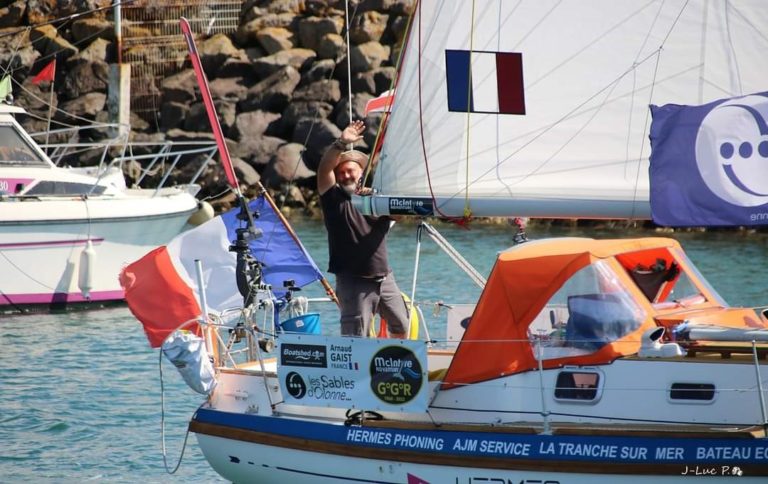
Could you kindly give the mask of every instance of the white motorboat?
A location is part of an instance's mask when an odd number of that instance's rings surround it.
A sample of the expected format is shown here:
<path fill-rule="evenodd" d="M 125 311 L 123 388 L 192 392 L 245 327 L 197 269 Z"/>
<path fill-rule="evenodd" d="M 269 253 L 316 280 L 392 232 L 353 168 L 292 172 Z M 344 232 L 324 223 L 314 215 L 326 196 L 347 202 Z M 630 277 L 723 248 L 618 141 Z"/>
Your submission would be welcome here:
<path fill-rule="evenodd" d="M 182 231 L 190 218 L 200 207 L 195 195 L 200 187 L 194 184 L 147 189 L 127 187 L 119 159 L 108 159 L 98 167 L 66 168 L 56 166 L 13 116 L 25 113 L 22 108 L 0 103 L 0 267 L 4 275 L 0 284 L 0 311 L 56 310 L 77 306 L 91 306 L 124 299 L 117 275 L 123 266 L 155 247 L 167 242 Z M 102 149 L 116 148 L 114 144 L 105 144 Z M 208 158 L 216 151 L 208 146 Z"/>

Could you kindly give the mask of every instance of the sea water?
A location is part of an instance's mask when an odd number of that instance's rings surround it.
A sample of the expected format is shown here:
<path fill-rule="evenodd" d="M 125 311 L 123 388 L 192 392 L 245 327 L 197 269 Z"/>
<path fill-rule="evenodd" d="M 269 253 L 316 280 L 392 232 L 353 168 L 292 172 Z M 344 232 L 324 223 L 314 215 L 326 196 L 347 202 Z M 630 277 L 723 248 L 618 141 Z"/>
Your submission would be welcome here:
<path fill-rule="evenodd" d="M 190 433 L 180 468 L 173 476 L 166 473 L 162 454 L 161 423 L 165 424 L 166 461 L 170 469 L 175 466 L 181 453 L 189 419 L 203 399 L 185 385 L 173 366 L 163 360 L 165 411 L 161 409 L 159 351 L 149 348 L 140 326 L 125 306 L 115 308 L 59 314 L 0 316 L 0 482 L 218 482 L 222 480 L 211 470 L 198 448 L 194 435 Z M 766 270 L 768 263 L 768 236 L 730 232 L 702 233 L 686 232 L 671 234 L 681 242 L 694 263 L 731 305 L 758 306 L 768 302 Z M 428 321 L 435 321 L 430 308 L 437 302 L 475 302 L 481 289 L 454 266 L 449 257 L 424 235 L 418 272 L 417 300 L 425 302 L 423 308 Z M 489 273 L 497 252 L 511 246 L 514 228 L 509 225 L 475 225 L 469 230 L 444 224 L 437 228 L 485 277 Z M 392 229 L 389 245 L 390 261 L 402 290 L 410 294 L 415 257 L 416 225 L 401 222 Z M 324 271 L 327 266 L 327 247 L 323 224 L 315 220 L 296 220 L 295 227 L 304 244 Z M 607 230 L 534 227 L 528 231 L 531 239 L 555 236 L 625 237 L 657 235 L 643 230 Z M 338 315 L 332 310 L 323 314 L 324 332 L 338 333 Z M 324 295 L 318 284 L 300 293 L 312 297 Z M 439 337 L 439 328 L 433 327 L 432 331 Z"/>

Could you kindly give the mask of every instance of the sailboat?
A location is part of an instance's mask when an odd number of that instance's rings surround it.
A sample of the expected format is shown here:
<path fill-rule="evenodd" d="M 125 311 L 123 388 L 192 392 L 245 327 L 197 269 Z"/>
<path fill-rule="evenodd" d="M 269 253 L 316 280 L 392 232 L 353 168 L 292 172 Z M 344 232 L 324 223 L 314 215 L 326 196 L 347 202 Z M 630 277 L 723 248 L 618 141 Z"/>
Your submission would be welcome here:
<path fill-rule="evenodd" d="M 565 238 L 529 241 L 500 252 L 479 298 L 469 313 L 448 318 L 447 328 L 428 327 L 417 312 L 415 323 L 447 338 L 398 339 L 333 337 L 307 330 L 317 315 L 303 308 L 288 318 L 278 310 L 297 298 L 288 280 L 281 296 L 274 296 L 256 267 L 239 287 L 246 309 L 209 301 L 207 291 L 222 292 L 215 270 L 236 271 L 235 257 L 196 272 L 180 258 L 166 264 L 143 259 L 124 270 L 129 304 L 155 343 L 180 338 L 177 326 L 204 334 L 197 357 L 212 382 L 201 389 L 206 398 L 189 423 L 209 464 L 226 479 L 236 482 L 537 483 L 684 482 L 703 475 L 713 482 L 732 481 L 764 482 L 768 477 L 768 407 L 766 403 L 768 316 L 756 309 L 729 307 L 672 238 L 610 239 Z M 765 117 L 758 93 L 765 89 L 768 9 L 759 1 L 595 1 L 591 2 L 450 0 L 416 2 L 371 195 L 359 202 L 370 213 L 460 218 L 506 216 L 646 219 L 651 215 L 656 182 L 649 177 L 649 158 L 665 159 L 667 129 L 652 128 L 649 104 L 664 111 L 672 106 L 704 106 L 707 112 L 731 102 L 742 106 L 731 111 L 754 124 Z M 142 265 L 177 272 L 176 284 L 188 310 L 160 328 L 142 314 Z M 766 132 L 758 129 L 754 140 L 716 144 L 721 159 L 750 158 L 744 144 L 760 147 Z M 721 171 L 735 188 L 759 199 L 762 194 L 729 162 Z M 247 229 L 249 216 L 242 216 L 240 233 Z"/>

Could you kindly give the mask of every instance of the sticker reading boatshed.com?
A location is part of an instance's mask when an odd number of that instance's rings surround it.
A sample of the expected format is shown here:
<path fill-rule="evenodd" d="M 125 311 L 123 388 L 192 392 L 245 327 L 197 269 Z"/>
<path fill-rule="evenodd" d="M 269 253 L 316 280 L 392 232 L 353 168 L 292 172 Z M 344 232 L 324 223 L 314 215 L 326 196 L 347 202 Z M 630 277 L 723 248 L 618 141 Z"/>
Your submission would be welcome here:
<path fill-rule="evenodd" d="M 370 366 L 371 388 L 374 394 L 383 402 L 396 405 L 406 403 L 414 399 L 419 392 L 423 383 L 423 376 L 420 363 L 415 354 L 409 348 L 398 346 L 388 346 L 377 351 L 372 358 Z"/>

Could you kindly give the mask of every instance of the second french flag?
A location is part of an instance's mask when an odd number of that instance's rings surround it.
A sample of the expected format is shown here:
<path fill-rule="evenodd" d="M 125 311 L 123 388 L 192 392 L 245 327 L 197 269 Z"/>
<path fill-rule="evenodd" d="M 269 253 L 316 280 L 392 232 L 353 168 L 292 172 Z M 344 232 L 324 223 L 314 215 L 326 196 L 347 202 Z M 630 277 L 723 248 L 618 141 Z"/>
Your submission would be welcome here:
<path fill-rule="evenodd" d="M 525 109 L 522 63 L 522 53 L 517 53 L 446 50 L 446 77 L 448 93 L 448 107 L 449 111 L 524 115 Z"/>

